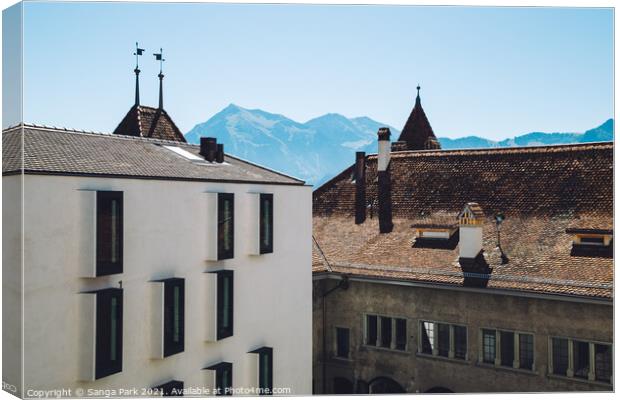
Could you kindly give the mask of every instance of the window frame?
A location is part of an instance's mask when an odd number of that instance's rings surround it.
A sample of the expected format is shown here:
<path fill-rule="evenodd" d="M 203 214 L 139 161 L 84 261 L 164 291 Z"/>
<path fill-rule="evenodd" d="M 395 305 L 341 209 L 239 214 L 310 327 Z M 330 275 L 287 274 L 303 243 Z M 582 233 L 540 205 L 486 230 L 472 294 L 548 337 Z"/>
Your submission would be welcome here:
<path fill-rule="evenodd" d="M 479 349 L 478 364 L 481 365 L 490 366 L 518 371 L 532 372 L 536 372 L 536 338 L 534 333 L 530 332 L 511 329 L 497 328 L 481 327 L 479 330 Z M 532 361 L 531 368 L 525 368 L 521 366 L 521 337 L 526 335 L 531 336 L 532 340 Z M 495 358 L 493 362 L 484 361 L 484 339 L 483 332 L 486 330 L 495 332 Z M 508 333 L 512 334 L 512 365 L 510 366 L 502 364 L 502 333 Z"/>
<path fill-rule="evenodd" d="M 168 397 L 183 396 L 184 382 L 176 380 L 172 380 L 157 386 L 156 385 L 153 389 L 157 392 L 152 395 L 157 395 L 163 397 Z M 179 391 L 179 394 L 174 394 L 170 393 L 174 390 Z"/>
<path fill-rule="evenodd" d="M 265 346 L 249 352 L 258 355 L 258 383 L 259 395 L 273 395 L 273 348 Z M 264 358 L 268 358 L 268 371 L 265 372 L 263 369 L 263 362 Z M 262 382 L 263 378 L 267 382 Z M 261 385 L 264 383 L 267 385 Z"/>
<path fill-rule="evenodd" d="M 95 276 L 97 277 L 123 273 L 123 264 L 124 220 L 124 191 L 96 191 L 95 241 Z M 104 217 L 105 205 L 115 199 L 119 205 L 116 230 L 116 246 L 118 246 L 118 260 L 115 262 L 106 260 L 102 254 L 106 238 L 103 231 L 105 224 Z M 113 246 L 114 241 L 111 241 L 109 246 Z"/>
<path fill-rule="evenodd" d="M 601 341 L 555 335 L 549 335 L 548 340 L 548 375 L 551 377 L 556 377 L 572 379 L 582 382 L 586 382 L 605 385 L 613 385 L 613 365 L 614 361 L 613 356 L 613 343 Z M 596 345 L 603 346 L 608 346 L 611 352 L 610 367 L 610 381 L 597 379 L 596 356 Z M 574 346 L 574 342 L 582 342 L 588 344 L 588 370 L 587 377 L 583 377 L 575 375 L 575 371 L 574 360 L 575 362 Z M 565 374 L 560 374 L 555 371 L 553 339 L 566 340 L 567 344 L 567 365 Z M 594 364 L 590 363 L 594 359 Z"/>
<path fill-rule="evenodd" d="M 225 260 L 234 258 L 235 238 L 235 208 L 234 193 L 218 193 L 217 204 L 217 260 Z M 227 250 L 224 245 L 225 241 L 225 226 L 228 222 L 224 220 L 224 203 L 230 201 L 232 204 L 229 231 L 230 248 Z"/>
<path fill-rule="evenodd" d="M 95 339 L 95 380 L 117 373 L 122 372 L 123 358 L 123 298 L 124 293 L 122 288 L 106 288 L 94 292 L 96 296 L 96 314 L 95 318 L 96 322 Z M 117 304 L 116 319 L 116 324 L 111 324 L 111 319 L 113 312 L 111 305 L 113 299 L 115 299 Z M 116 348 L 114 356 L 117 360 L 110 360 L 111 357 L 105 358 L 103 354 L 111 354 L 112 350 L 111 341 L 114 341 Z M 116 327 L 116 338 L 112 337 L 112 326 Z"/>
<path fill-rule="evenodd" d="M 274 243 L 273 244 L 274 236 L 274 195 L 271 193 L 260 193 L 259 198 L 259 254 L 266 254 L 273 253 Z M 270 218 L 268 226 L 270 227 L 266 235 L 265 234 L 263 215 L 264 211 L 264 205 L 263 200 L 267 200 L 270 204 L 271 212 L 269 215 Z M 269 245 L 264 245 L 265 236 L 267 236 L 269 239 Z"/>
<path fill-rule="evenodd" d="M 465 362 L 469 360 L 468 352 L 469 348 L 469 336 L 468 327 L 466 324 L 432 320 L 426 319 L 418 319 L 418 339 L 417 344 L 418 346 L 416 354 L 417 355 L 425 357 L 435 357 L 441 359 L 447 359 Z M 455 328 L 463 328 L 465 333 L 465 358 L 456 357 L 456 341 Z M 448 344 L 447 355 L 441 355 L 439 351 L 439 339 L 440 325 L 448 326 Z M 429 340 L 432 342 L 429 349 L 423 340 L 424 334 L 426 334 Z M 429 338 L 425 324 L 430 324 L 432 335 Z"/>
<path fill-rule="evenodd" d="M 163 358 L 179 353 L 184 352 L 185 326 L 185 278 L 169 278 L 160 281 L 164 284 L 164 299 L 163 322 Z M 178 301 L 178 317 L 175 312 L 175 302 Z M 175 333 L 179 337 L 179 341 L 174 339 Z M 178 293 L 178 299 L 176 294 L 174 293 Z M 179 326 L 175 329 L 175 325 Z"/>
<path fill-rule="evenodd" d="M 220 270 L 215 272 L 217 275 L 217 289 L 216 312 L 216 340 L 221 340 L 233 336 L 234 332 L 234 270 Z M 223 326 L 225 310 L 224 309 L 224 282 L 227 277 L 230 281 L 228 305 L 229 304 L 228 326 Z"/>
<path fill-rule="evenodd" d="M 341 359 L 350 359 L 351 351 L 350 352 L 351 347 L 350 340 L 350 328 L 338 326 L 334 328 L 335 339 L 334 343 L 335 341 L 334 357 Z M 340 337 L 340 332 L 346 332 L 346 354 L 341 356 Z"/>
<path fill-rule="evenodd" d="M 362 318 L 363 346 L 379 349 L 402 352 L 408 352 L 408 338 L 407 333 L 408 327 L 407 318 L 403 316 L 386 315 L 368 312 L 370 313 L 363 313 Z M 401 349 L 397 347 L 397 320 L 403 320 L 405 328 L 405 348 Z M 389 328 L 387 329 L 390 337 L 388 347 L 383 340 L 383 327 L 382 322 L 385 318 L 390 320 Z M 374 328 L 375 338 L 375 343 L 370 343 L 369 329 L 369 318 L 375 318 Z"/>
<path fill-rule="evenodd" d="M 232 395 L 233 391 L 232 390 L 234 386 L 233 364 L 229 362 L 221 362 L 207 367 L 204 369 L 214 371 L 215 375 L 215 384 L 214 388 L 216 392 L 215 395 L 218 396 Z M 222 382 L 224 377 L 224 372 L 227 372 L 229 375 L 229 381 L 227 386 L 224 386 L 224 382 Z M 227 393 L 226 389 L 229 389 Z"/>

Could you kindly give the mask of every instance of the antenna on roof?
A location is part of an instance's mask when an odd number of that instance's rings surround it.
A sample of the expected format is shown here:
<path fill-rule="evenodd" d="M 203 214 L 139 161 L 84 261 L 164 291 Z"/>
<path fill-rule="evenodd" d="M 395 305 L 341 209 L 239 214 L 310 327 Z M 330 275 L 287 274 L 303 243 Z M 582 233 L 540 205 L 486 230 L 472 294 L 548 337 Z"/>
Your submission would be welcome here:
<path fill-rule="evenodd" d="M 163 57 L 163 50 L 164 49 L 160 48 L 160 53 L 154 53 L 155 59 L 160 62 L 160 72 L 158 75 L 159 81 L 160 79 L 159 100 L 159 110 L 163 109 L 163 80 L 164 76 L 163 71 L 163 63 L 165 60 Z"/>
<path fill-rule="evenodd" d="M 135 101 L 135 106 L 139 106 L 140 102 L 139 95 L 139 73 L 141 72 L 139 68 L 138 61 L 138 57 L 141 56 L 144 51 L 144 49 L 140 48 L 139 49 L 138 42 L 136 42 L 136 51 L 134 54 L 136 57 L 136 66 L 134 70 L 136 77 Z"/>

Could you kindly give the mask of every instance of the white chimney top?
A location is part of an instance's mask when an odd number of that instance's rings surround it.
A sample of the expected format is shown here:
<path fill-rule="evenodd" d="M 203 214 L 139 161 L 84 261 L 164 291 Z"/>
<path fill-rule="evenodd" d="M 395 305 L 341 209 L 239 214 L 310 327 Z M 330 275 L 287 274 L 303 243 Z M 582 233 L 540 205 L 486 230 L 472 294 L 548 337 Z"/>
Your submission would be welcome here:
<path fill-rule="evenodd" d="M 388 127 L 380 128 L 378 132 L 378 171 L 386 171 L 388 167 L 390 159 L 390 152 L 391 148 L 390 137 L 391 133 Z"/>
<path fill-rule="evenodd" d="M 484 213 L 478 203 L 467 203 L 464 208 L 458 216 L 459 226 L 459 258 L 475 258 L 482 251 L 483 237 L 483 233 Z"/>

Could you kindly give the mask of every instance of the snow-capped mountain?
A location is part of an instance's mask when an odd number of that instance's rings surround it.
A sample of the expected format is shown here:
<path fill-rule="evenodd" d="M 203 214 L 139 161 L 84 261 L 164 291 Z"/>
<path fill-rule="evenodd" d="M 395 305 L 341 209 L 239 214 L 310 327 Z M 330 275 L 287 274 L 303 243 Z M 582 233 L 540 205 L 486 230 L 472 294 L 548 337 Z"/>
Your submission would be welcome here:
<path fill-rule="evenodd" d="M 198 143 L 201 136 L 210 136 L 217 137 L 218 143 L 223 143 L 226 152 L 299 178 L 310 184 L 320 184 L 354 162 L 354 151 L 376 152 L 376 133 L 379 128 L 385 125 L 366 117 L 353 118 L 349 119 L 339 114 L 327 114 L 303 123 L 296 122 L 282 115 L 269 113 L 258 109 L 250 110 L 231 104 L 204 123 L 198 124 L 185 135 L 187 142 Z M 396 129 L 390 128 L 395 135 L 400 134 Z"/>
<path fill-rule="evenodd" d="M 197 125 L 184 135 L 189 143 L 199 143 L 201 135 L 216 137 L 219 143 L 224 143 L 226 152 L 231 154 L 304 180 L 309 184 L 318 186 L 352 164 L 355 151 L 365 151 L 369 153 L 377 153 L 376 134 L 379 128 L 387 125 L 373 120 L 367 117 L 349 118 L 339 114 L 331 113 L 300 123 L 279 114 L 273 114 L 257 109 L 250 110 L 231 104 L 205 122 Z M 583 133 L 550 133 L 534 132 L 501 141 L 495 141 L 475 136 L 471 136 L 455 139 L 439 138 L 442 149 L 526 146 L 574 143 L 613 140 L 613 129 L 614 121 L 610 119 L 598 127 Z M 390 126 L 395 141 L 401 132 Z"/>

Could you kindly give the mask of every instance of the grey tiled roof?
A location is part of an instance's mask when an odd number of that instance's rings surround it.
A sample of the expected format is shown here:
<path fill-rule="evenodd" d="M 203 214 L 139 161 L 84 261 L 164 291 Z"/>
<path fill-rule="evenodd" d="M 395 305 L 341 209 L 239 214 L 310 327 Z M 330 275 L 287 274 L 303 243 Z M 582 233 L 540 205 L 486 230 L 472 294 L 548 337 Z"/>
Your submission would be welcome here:
<path fill-rule="evenodd" d="M 224 164 L 199 163 L 193 162 L 175 153 L 163 146 L 175 146 L 199 156 L 199 146 L 180 142 L 100 133 L 90 133 L 29 125 L 24 125 L 4 130 L 2 135 L 3 151 L 3 175 L 20 173 L 22 169 L 22 134 L 23 136 L 23 171 L 28 174 L 84 175 L 179 180 L 216 181 L 303 185 L 302 181 L 226 154 Z"/>

